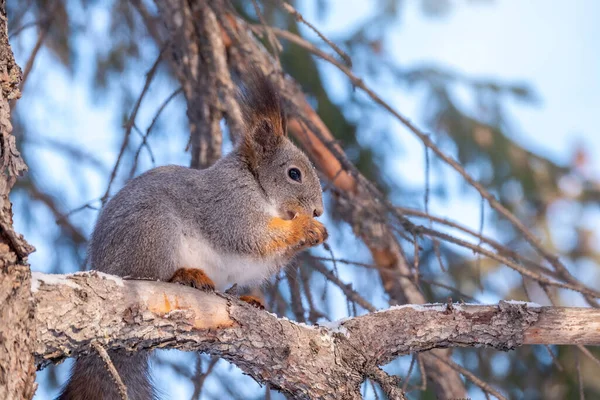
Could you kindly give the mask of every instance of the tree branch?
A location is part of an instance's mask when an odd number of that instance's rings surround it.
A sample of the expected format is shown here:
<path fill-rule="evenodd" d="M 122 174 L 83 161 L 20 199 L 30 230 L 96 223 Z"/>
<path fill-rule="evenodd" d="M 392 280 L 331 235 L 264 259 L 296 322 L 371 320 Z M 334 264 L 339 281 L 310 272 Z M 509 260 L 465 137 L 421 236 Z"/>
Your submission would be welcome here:
<path fill-rule="evenodd" d="M 232 297 L 218 293 L 208 293 L 170 283 L 126 280 L 92 271 L 70 275 L 47 275 L 33 272 L 32 290 L 34 295 L 37 338 L 35 357 L 38 368 L 84 353 L 95 351 L 93 343 L 100 343 L 106 350 L 138 351 L 144 349 L 165 348 L 204 352 L 227 359 L 257 380 L 298 398 L 360 398 L 359 385 L 366 378 L 373 378 L 374 368 L 389 362 L 398 356 L 437 348 L 486 346 L 506 351 L 525 344 L 569 344 L 600 345 L 600 310 L 589 308 L 542 307 L 533 303 L 501 302 L 497 305 L 474 305 L 444 304 L 399 306 L 325 326 L 310 326 L 293 322 L 254 308 Z"/>

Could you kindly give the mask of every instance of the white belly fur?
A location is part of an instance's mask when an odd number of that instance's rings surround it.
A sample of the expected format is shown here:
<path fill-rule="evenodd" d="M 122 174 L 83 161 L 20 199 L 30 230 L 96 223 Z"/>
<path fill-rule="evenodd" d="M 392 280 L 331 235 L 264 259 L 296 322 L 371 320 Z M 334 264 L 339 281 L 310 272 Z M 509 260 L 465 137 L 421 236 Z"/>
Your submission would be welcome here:
<path fill-rule="evenodd" d="M 265 260 L 260 260 L 252 257 L 235 254 L 231 254 L 223 253 L 216 249 L 205 239 L 201 237 L 190 237 L 182 236 L 179 252 L 180 260 L 179 264 L 181 268 L 198 268 L 203 270 L 214 282 L 217 290 L 224 291 L 234 284 L 241 286 L 260 284 L 274 274 L 280 267 L 281 261 L 277 259 Z"/>

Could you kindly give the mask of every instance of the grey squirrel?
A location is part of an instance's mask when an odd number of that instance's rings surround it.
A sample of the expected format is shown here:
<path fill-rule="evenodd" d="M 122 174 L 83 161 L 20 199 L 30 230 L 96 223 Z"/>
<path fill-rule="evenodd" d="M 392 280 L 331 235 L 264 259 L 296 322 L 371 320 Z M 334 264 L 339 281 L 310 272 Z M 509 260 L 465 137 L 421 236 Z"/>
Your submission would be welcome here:
<path fill-rule="evenodd" d="M 232 151 L 209 168 L 198 170 L 173 165 L 154 168 L 127 183 L 105 206 L 98 219 L 89 244 L 89 261 L 92 269 L 115 275 L 175 282 L 206 290 L 224 290 L 234 284 L 246 286 L 260 283 L 273 274 L 301 250 L 324 242 L 328 235 L 325 226 L 315 219 L 323 213 L 322 190 L 316 171 L 306 155 L 286 137 L 286 122 L 277 90 L 265 76 L 255 70 L 245 75 L 245 89 L 239 92 L 246 130 Z M 66 400 L 119 399 L 118 390 L 104 363 L 98 356 L 92 354 L 79 357 L 74 364 L 69 380 L 58 399 Z M 156 398 L 148 371 L 148 352 L 139 352 L 132 355 L 110 352 L 110 356 L 125 385 L 130 400 L 148 400 Z M 260 300 L 243 295 L 242 300 L 261 307 Z"/>

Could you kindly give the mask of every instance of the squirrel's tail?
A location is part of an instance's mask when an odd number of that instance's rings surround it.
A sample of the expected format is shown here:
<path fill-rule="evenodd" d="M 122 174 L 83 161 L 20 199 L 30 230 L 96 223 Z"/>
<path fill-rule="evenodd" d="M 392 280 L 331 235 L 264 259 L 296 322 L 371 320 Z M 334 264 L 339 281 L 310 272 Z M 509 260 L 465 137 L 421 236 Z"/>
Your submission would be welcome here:
<path fill-rule="evenodd" d="M 70 379 L 60 395 L 56 400 L 111 400 L 121 398 L 117 384 L 108 370 L 104 361 L 97 354 L 78 357 L 73 366 Z M 156 399 L 151 382 L 148 369 L 148 352 L 142 351 L 132 355 L 118 354 L 109 351 L 109 356 L 124 384 L 127 388 L 128 398 L 132 400 L 152 400 Z"/>

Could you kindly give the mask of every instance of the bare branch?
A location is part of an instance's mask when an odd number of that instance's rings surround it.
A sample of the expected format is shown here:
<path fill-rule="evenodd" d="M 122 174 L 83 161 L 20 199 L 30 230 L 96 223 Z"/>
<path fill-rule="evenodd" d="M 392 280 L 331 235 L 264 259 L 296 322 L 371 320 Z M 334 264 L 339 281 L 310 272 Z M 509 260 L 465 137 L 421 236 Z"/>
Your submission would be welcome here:
<path fill-rule="evenodd" d="M 44 42 L 50 27 L 52 20 L 48 19 L 41 25 L 38 33 L 38 37 L 33 49 L 25 65 L 23 74 L 23 78 L 20 85 L 20 90 L 23 91 L 26 82 L 33 67 L 36 58 Z"/>
<path fill-rule="evenodd" d="M 139 158 L 141 151 L 144 147 L 147 147 L 150 154 L 152 154 L 149 146 L 147 142 L 150 135 L 158 119 L 163 111 L 170 102 L 178 95 L 182 92 L 181 86 L 168 96 L 158 109 L 153 118 L 145 133 L 142 138 L 142 142 L 136 151 L 128 179 L 132 179 L 134 175 L 137 168 Z M 152 156 L 152 160 L 154 163 L 154 159 Z"/>
<path fill-rule="evenodd" d="M 585 400 L 584 389 L 583 378 L 581 372 L 580 359 L 580 355 L 578 351 L 575 356 L 576 360 L 576 368 L 578 380 L 579 392 L 580 400 Z"/>
<path fill-rule="evenodd" d="M 235 364 L 258 381 L 300 398 L 338 398 L 344 394 L 352 399 L 359 398 L 359 385 L 366 378 L 375 379 L 372 367 L 385 364 L 401 355 L 437 348 L 485 346 L 507 351 L 524 344 L 569 344 L 600 345 L 600 310 L 589 308 L 540 307 L 531 303 L 503 302 L 497 305 L 444 305 L 402 306 L 349 319 L 327 327 L 313 327 L 278 318 L 274 315 L 254 308 L 228 295 L 202 292 L 194 289 L 161 282 L 124 280 L 95 272 L 68 275 L 49 275 L 34 273 L 32 287 L 36 306 L 35 317 L 37 329 L 36 362 L 41 367 L 91 350 L 92 343 L 99 342 L 105 349 L 127 351 L 160 348 L 200 351 L 221 357 Z"/>
<path fill-rule="evenodd" d="M 125 132 L 118 156 L 110 176 L 108 185 L 104 194 L 101 199 L 103 205 L 106 203 L 110 195 L 110 191 L 117 174 L 118 169 L 122 160 L 122 158 L 128 145 L 131 133 L 139 110 L 144 97 L 147 92 L 154 77 L 161 61 L 164 48 L 159 54 L 155 62 L 146 75 L 146 78 L 144 86 L 136 102 L 128 120 L 125 124 Z"/>
<path fill-rule="evenodd" d="M 197 369 L 193 380 L 194 384 L 194 391 L 191 398 L 194 399 L 200 399 L 204 383 L 206 379 L 211 373 L 214 367 L 219 360 L 219 357 L 212 357 L 206 371 L 202 372 L 201 353 L 197 353 Z"/>
<path fill-rule="evenodd" d="M 493 388 L 488 384 L 480 379 L 472 373 L 466 369 L 449 359 L 443 359 L 436 356 L 439 359 L 453 368 L 459 371 L 463 375 L 477 386 L 487 394 L 491 394 L 499 400 L 508 400 L 503 395 Z"/>
<path fill-rule="evenodd" d="M 351 284 L 347 284 L 343 282 L 333 273 L 327 269 L 324 265 L 320 263 L 317 259 L 313 258 L 309 263 L 312 268 L 324 275 L 326 279 L 330 281 L 341 289 L 344 294 L 349 300 L 358 304 L 364 309 L 372 312 L 377 309 L 365 299 L 357 292 L 353 289 Z"/>
<path fill-rule="evenodd" d="M 288 3 L 282 0 L 279 0 L 279 2 L 284 9 L 289 13 L 296 18 L 296 20 L 304 24 L 310 28 L 314 32 L 338 54 L 344 61 L 347 66 L 351 68 L 352 62 L 350 57 L 334 43 L 326 37 L 314 26 L 310 22 L 306 21 L 300 13 L 293 7 Z"/>
<path fill-rule="evenodd" d="M 368 376 L 371 379 L 377 382 L 380 386 L 389 399 L 400 400 L 405 400 L 404 391 L 400 389 L 400 378 L 393 376 L 388 375 L 386 372 L 379 368 L 373 367 L 370 372 Z M 376 396 L 377 394 L 374 387 L 373 389 Z"/>

